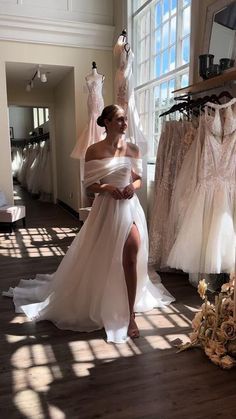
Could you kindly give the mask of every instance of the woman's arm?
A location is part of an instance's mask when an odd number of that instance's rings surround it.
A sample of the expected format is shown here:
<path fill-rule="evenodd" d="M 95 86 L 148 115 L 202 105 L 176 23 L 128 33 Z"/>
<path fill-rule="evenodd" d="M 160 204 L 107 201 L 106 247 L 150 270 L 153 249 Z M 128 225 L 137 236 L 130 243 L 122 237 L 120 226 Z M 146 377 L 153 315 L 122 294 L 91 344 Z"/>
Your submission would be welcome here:
<path fill-rule="evenodd" d="M 133 197 L 135 190 L 139 189 L 140 188 L 142 184 L 142 180 L 141 177 L 136 174 L 132 171 L 132 178 L 133 182 L 126 186 L 123 190 L 123 195 L 124 199 L 129 199 Z"/>
<path fill-rule="evenodd" d="M 97 193 L 102 193 L 107 192 L 115 199 L 124 199 L 123 194 L 120 189 L 110 184 L 104 184 L 94 183 L 87 188 L 90 192 Z"/>

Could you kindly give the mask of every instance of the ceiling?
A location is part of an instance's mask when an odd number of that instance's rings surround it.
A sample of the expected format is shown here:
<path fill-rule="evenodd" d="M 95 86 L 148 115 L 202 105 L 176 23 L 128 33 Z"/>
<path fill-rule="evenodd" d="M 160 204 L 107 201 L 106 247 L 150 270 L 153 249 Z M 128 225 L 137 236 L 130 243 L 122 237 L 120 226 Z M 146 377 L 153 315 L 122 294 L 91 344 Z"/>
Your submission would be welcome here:
<path fill-rule="evenodd" d="M 6 74 L 7 84 L 16 86 L 26 88 L 27 83 L 31 80 L 35 73 L 38 68 L 38 64 L 7 62 L 6 65 Z M 40 65 L 40 71 L 46 73 L 47 77 L 47 83 L 42 83 L 36 76 L 34 80 L 34 89 L 43 89 L 54 88 L 74 67 L 63 66 L 47 65 Z"/>

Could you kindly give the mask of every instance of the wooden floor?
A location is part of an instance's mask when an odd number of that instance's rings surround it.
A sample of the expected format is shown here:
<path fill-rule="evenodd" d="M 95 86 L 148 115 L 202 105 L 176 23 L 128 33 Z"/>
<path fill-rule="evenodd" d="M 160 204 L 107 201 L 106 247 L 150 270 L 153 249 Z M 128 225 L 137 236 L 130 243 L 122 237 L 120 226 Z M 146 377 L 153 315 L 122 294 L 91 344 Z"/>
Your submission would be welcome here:
<path fill-rule="evenodd" d="M 49 322 L 32 323 L 22 315 L 15 315 L 11 298 L 0 297 L 1 329 L 0 362 L 0 418 L 47 418 L 90 419 L 94 418 L 115 419 L 195 419 L 236 418 L 236 370 L 224 371 L 210 363 L 199 348 L 177 354 L 174 344 L 177 339 L 187 340 L 192 317 L 201 303 L 196 291 L 188 282 L 186 277 L 168 274 L 162 274 L 163 283 L 176 298 L 176 302 L 167 308 L 155 310 L 137 317 L 141 333 L 140 338 L 122 345 L 106 344 L 103 331 L 89 334 L 59 330 Z M 79 228 L 79 222 L 63 209 L 57 206 L 30 199 L 27 193 L 23 193 L 23 200 L 27 208 L 26 229 L 22 228 L 19 221 L 17 230 L 11 234 L 4 232 L 0 233 L 0 275 L 1 291 L 17 284 L 19 278 L 31 278 L 36 273 L 50 273 L 55 270 Z M 16 198 L 20 204 L 19 188 L 16 187 Z"/>

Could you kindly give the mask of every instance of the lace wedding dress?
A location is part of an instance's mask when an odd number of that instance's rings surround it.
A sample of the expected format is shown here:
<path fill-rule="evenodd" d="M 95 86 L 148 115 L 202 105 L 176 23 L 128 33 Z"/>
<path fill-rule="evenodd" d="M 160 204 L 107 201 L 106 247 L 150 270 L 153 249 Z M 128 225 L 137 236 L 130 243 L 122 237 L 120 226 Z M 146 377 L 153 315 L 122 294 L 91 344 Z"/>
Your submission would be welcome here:
<path fill-rule="evenodd" d="M 114 88 L 115 92 L 115 103 L 121 106 L 127 112 L 128 126 L 126 133 L 127 140 L 137 144 L 140 148 L 142 156 L 145 156 L 147 152 L 147 142 L 142 130 L 141 124 L 135 101 L 134 87 L 134 83 L 132 71 L 132 66 L 134 55 L 124 36 L 120 35 L 114 47 L 113 52 L 117 68 L 115 76 Z"/>
<path fill-rule="evenodd" d="M 89 216 L 64 257 L 57 270 L 53 275 L 37 275 L 34 280 L 21 280 L 17 288 L 12 289 L 16 312 L 23 312 L 30 318 L 37 321 L 44 320 L 51 320 L 58 328 L 89 332 L 104 327 L 107 335 L 107 341 L 121 343 L 127 341 L 127 330 L 129 322 L 129 310 L 127 290 L 122 263 L 122 257 L 123 247 L 134 222 L 139 230 L 141 244 L 138 252 L 137 271 L 138 278 L 135 305 L 135 312 L 141 312 L 150 310 L 154 307 L 163 307 L 175 300 L 161 283 L 154 283 L 150 281 L 147 270 L 148 250 L 148 238 L 145 218 L 142 208 L 136 195 L 126 200 L 114 200 L 107 192 L 96 196 Z M 141 160 L 128 157 L 114 157 L 90 161 L 85 163 L 85 187 L 97 182 L 110 183 L 122 189 L 131 182 L 131 170 L 138 174 L 142 172 L 142 165 Z"/>
<path fill-rule="evenodd" d="M 200 118 L 199 136 L 192 145 L 187 156 L 189 160 L 183 165 L 176 187 L 179 191 L 179 203 L 172 212 L 179 215 L 176 221 L 177 229 L 177 236 L 168 258 L 167 264 L 174 268 L 179 268 L 186 272 L 195 273 L 201 272 L 210 273 L 234 272 L 235 268 L 236 233 L 236 98 L 226 104 L 220 105 L 212 103 L 206 103 L 204 115 Z"/>
<path fill-rule="evenodd" d="M 87 101 L 88 113 L 88 122 L 78 139 L 76 144 L 71 154 L 71 158 L 79 159 L 84 158 L 87 148 L 94 143 L 99 141 L 104 138 L 104 128 L 98 126 L 96 121 L 98 117 L 101 113 L 104 107 L 104 102 L 102 92 L 104 77 L 97 77 L 97 79 L 86 79 L 86 82 L 88 90 L 88 97 Z"/>
<path fill-rule="evenodd" d="M 169 231 L 172 220 L 169 216 L 171 199 L 175 187 L 175 183 L 183 161 L 188 150 L 196 135 L 195 130 L 191 122 L 178 120 L 172 120 L 170 121 L 164 121 L 157 153 L 154 188 L 154 196 L 150 219 L 149 238 L 150 245 L 149 256 L 149 262 L 158 268 L 166 268 L 166 260 L 169 254 L 170 248 L 168 248 L 169 242 Z"/>

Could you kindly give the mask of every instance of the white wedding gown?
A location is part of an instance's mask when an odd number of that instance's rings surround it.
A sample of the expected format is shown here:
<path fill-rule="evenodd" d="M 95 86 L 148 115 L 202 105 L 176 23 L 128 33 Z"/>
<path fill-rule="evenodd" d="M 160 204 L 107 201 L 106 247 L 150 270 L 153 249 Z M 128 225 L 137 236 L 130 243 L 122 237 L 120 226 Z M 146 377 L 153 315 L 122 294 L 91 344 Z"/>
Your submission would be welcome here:
<path fill-rule="evenodd" d="M 148 237 L 145 217 L 142 208 L 136 195 L 126 200 L 114 200 L 107 192 L 96 196 L 89 216 L 64 257 L 57 270 L 53 275 L 37 275 L 34 280 L 21 280 L 18 286 L 12 290 L 16 311 L 23 312 L 30 318 L 37 321 L 44 320 L 51 320 L 59 329 L 68 329 L 76 331 L 92 331 L 104 327 L 107 335 L 107 341 L 121 343 L 127 341 L 127 330 L 129 322 L 129 310 L 127 290 L 122 263 L 122 254 L 124 245 L 133 223 L 137 226 L 140 236 L 140 247 L 138 253 L 137 269 L 138 277 L 135 311 L 139 312 L 148 311 L 155 307 L 162 307 L 171 303 L 174 299 L 161 283 L 152 283 L 149 278 L 147 270 L 148 250 Z M 85 163 L 85 186 L 87 187 L 95 182 L 110 183 L 122 189 L 131 181 L 131 170 L 138 174 L 142 172 L 142 160 L 128 157 L 113 157 L 99 160 L 93 160 Z"/>
<path fill-rule="evenodd" d="M 97 79 L 86 79 L 86 83 L 88 91 L 87 105 L 88 113 L 88 122 L 80 135 L 72 152 L 70 156 L 73 158 L 78 159 L 84 158 L 87 148 L 94 143 L 99 141 L 103 139 L 105 130 L 103 127 L 98 126 L 97 121 L 98 116 L 101 114 L 104 107 L 104 102 L 102 93 L 104 78 L 102 77 L 97 77 Z"/>
<path fill-rule="evenodd" d="M 126 138 L 130 141 L 137 144 L 141 151 L 142 156 L 145 156 L 147 152 L 147 141 L 144 135 L 142 128 L 140 119 L 136 105 L 134 89 L 134 81 L 132 71 L 132 66 L 134 58 L 134 55 L 124 36 L 120 35 L 113 49 L 113 53 L 117 68 L 115 75 L 114 87 L 115 99 L 115 103 L 122 107 L 127 112 L 128 124 L 126 134 Z"/>
<path fill-rule="evenodd" d="M 176 194 L 179 188 L 179 205 L 174 204 L 171 210 L 171 214 L 176 217 L 177 236 L 166 263 L 171 267 L 181 269 L 186 272 L 195 273 L 202 272 L 211 274 L 230 273 L 235 271 L 236 237 L 236 99 L 232 99 L 229 103 L 220 105 L 208 102 L 205 106 L 205 113 L 201 116 L 199 128 L 199 135 L 193 143 L 186 156 L 187 160 L 183 165 L 176 186 Z M 214 108 L 214 113 L 210 110 Z"/>

